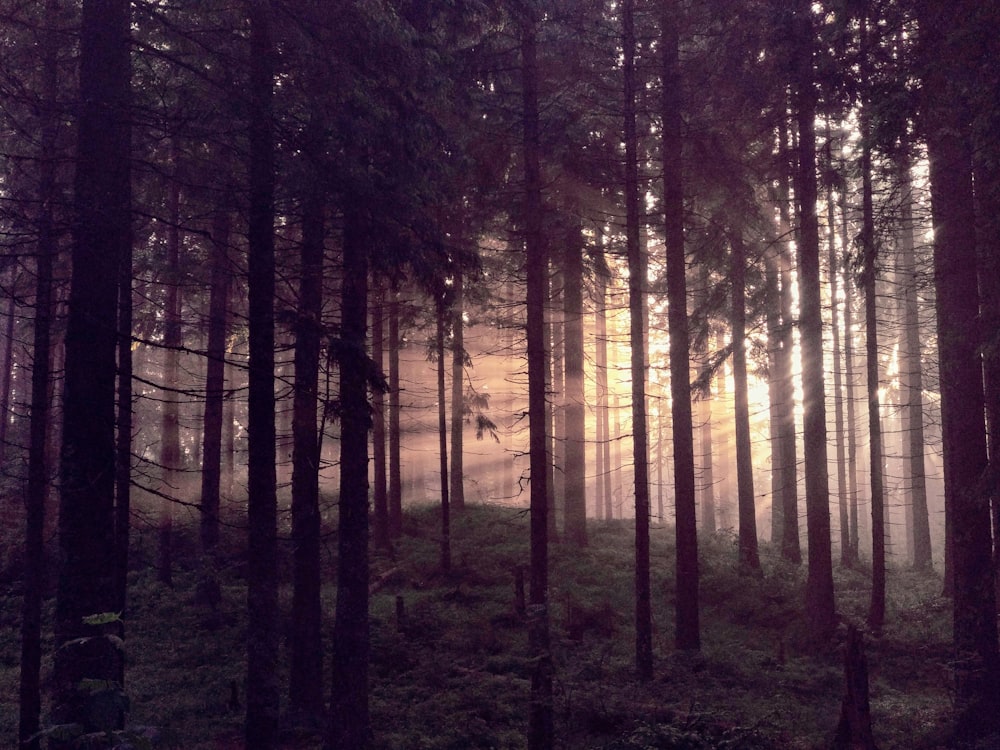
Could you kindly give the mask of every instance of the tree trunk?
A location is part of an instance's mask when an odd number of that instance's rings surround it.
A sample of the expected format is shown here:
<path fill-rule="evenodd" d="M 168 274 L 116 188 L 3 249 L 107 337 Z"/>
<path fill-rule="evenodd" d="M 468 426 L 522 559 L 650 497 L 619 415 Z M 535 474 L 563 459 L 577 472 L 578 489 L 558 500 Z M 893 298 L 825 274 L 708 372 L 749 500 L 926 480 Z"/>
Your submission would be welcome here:
<path fill-rule="evenodd" d="M 838 295 L 840 267 L 837 256 L 836 233 L 836 204 L 833 198 L 833 183 L 829 181 L 826 193 L 827 217 L 828 268 L 831 304 L 831 321 L 832 341 L 834 422 L 837 482 L 837 493 L 840 533 L 840 561 L 842 566 L 851 567 L 854 562 L 852 554 L 847 486 L 846 444 L 844 438 L 844 407 L 842 395 L 841 358 L 841 337 Z M 832 173 L 834 166 L 828 151 L 826 166 Z M 826 133 L 827 142 L 831 141 L 830 128 L 827 122 Z"/>
<path fill-rule="evenodd" d="M 755 506 L 746 357 L 746 319 L 745 298 L 746 252 L 742 236 L 736 229 L 731 240 L 732 327 L 735 425 L 739 529 L 739 568 L 742 573 L 758 574 L 760 570 Z"/>
<path fill-rule="evenodd" d="M 868 626 L 875 635 L 880 635 L 885 619 L 885 553 L 886 532 L 883 470 L 884 466 L 879 394 L 878 333 L 876 286 L 877 248 L 875 234 L 872 178 L 872 162 L 867 104 L 860 115 L 862 190 L 862 202 L 863 208 L 861 241 L 863 256 L 862 280 L 865 310 L 867 386 L 870 459 L 870 479 L 872 510 L 872 587 Z M 861 30 L 863 40 L 866 34 L 866 22 L 862 19 Z"/>
<path fill-rule="evenodd" d="M 546 388 L 547 359 L 544 316 L 547 287 L 547 262 L 543 232 L 543 212 L 540 158 L 537 55 L 536 50 L 536 20 L 531 9 L 527 9 L 521 21 L 523 153 L 525 191 L 526 317 L 529 405 L 530 541 L 531 553 L 529 627 L 529 650 L 533 665 L 529 709 L 528 750 L 550 750 L 554 743 L 553 690 L 553 667 L 550 649 L 548 595 L 549 504 L 547 479 L 550 467 Z"/>
<path fill-rule="evenodd" d="M 624 0 L 623 10 L 625 185 L 627 259 L 629 274 L 630 347 L 631 399 L 632 403 L 635 512 L 635 645 L 637 673 L 640 681 L 647 682 L 653 678 L 652 629 L 650 575 L 648 439 L 646 412 L 645 311 L 644 300 L 646 289 L 640 232 L 638 175 L 638 142 L 636 130 L 636 111 L 634 0 Z"/>
<path fill-rule="evenodd" d="M 903 392 L 903 436 L 906 452 L 904 466 L 904 481 L 909 490 L 913 522 L 913 544 L 912 565 L 917 570 L 930 571 L 933 565 L 924 459 L 923 384 L 921 354 L 921 331 L 919 317 L 917 267 L 915 249 L 912 188 L 909 157 L 903 154 L 898 165 L 902 198 L 901 212 L 900 265 L 904 311 L 903 334 L 901 338 L 901 385 Z"/>
<path fill-rule="evenodd" d="M 323 332 L 323 289 L 325 218 L 325 195 L 319 175 L 314 175 L 302 198 L 302 239 L 300 247 L 300 275 L 298 309 L 295 334 L 292 430 L 292 488 L 293 594 L 290 645 L 289 702 L 291 711 L 310 724 L 318 725 L 324 711 L 323 688 L 321 581 L 321 531 L 319 501 L 319 479 L 321 440 L 317 422 L 319 399 L 319 370 Z"/>
<path fill-rule="evenodd" d="M 586 412 L 585 393 L 583 303 L 583 236 L 578 222 L 571 226 L 564 241 L 563 272 L 564 285 L 563 302 L 565 369 L 565 430 L 564 493 L 565 535 L 568 541 L 580 547 L 587 545 L 586 464 Z M 598 453 L 602 449 L 598 443 Z"/>
<path fill-rule="evenodd" d="M 226 340 L 228 335 L 228 310 L 232 273 L 228 258 L 231 220 L 228 210 L 220 209 L 214 214 L 211 241 L 212 251 L 208 327 L 206 375 L 206 390 L 203 423 L 203 434 L 200 535 L 203 552 L 210 555 L 219 542 L 219 521 L 221 486 L 223 430 L 225 403 Z"/>
<path fill-rule="evenodd" d="M 390 287 L 390 294 L 388 330 L 389 386 L 388 475 L 388 498 L 389 532 L 390 538 L 398 539 L 402 532 L 402 504 L 400 406 L 399 348 L 400 344 L 399 324 L 400 320 L 398 280 L 393 276 Z"/>
<path fill-rule="evenodd" d="M 464 455 L 463 434 L 465 416 L 464 397 L 464 384 L 465 360 L 463 307 L 464 303 L 464 284 L 463 271 L 457 263 L 453 275 L 453 289 L 454 297 L 451 312 L 452 327 L 451 360 L 452 367 L 451 410 L 451 446 L 450 501 L 455 510 L 460 511 L 465 507 L 463 453 Z"/>
<path fill-rule="evenodd" d="M 384 390 L 380 387 L 372 387 L 373 418 L 372 441 L 373 490 L 372 511 L 373 542 L 376 548 L 385 552 L 391 551 L 387 474 L 386 423 L 386 402 Z M 372 341 L 371 345 L 374 370 L 381 377 L 384 370 L 385 336 L 385 302 L 384 285 L 373 278 L 371 285 L 373 290 L 371 312 Z"/>
<path fill-rule="evenodd" d="M 811 5 L 807 0 L 799 0 L 794 13 L 792 35 L 795 45 L 794 76 L 794 107 L 799 133 L 796 191 L 799 223 L 798 250 L 800 305 L 800 332 L 802 355 L 803 416 L 808 552 L 808 574 L 806 588 L 807 614 L 814 638 L 821 641 L 831 636 L 836 621 L 831 552 L 826 414 L 825 399 L 818 223 L 816 214 L 817 190 L 815 128 L 816 100 L 813 66 L 814 34 Z"/>
<path fill-rule="evenodd" d="M 864 650 L 863 636 L 852 624 L 848 630 L 845 658 L 845 694 L 842 702 L 841 713 L 832 746 L 833 750 L 876 750 L 871 723 L 868 668 Z"/>
<path fill-rule="evenodd" d="M 82 679 L 118 682 L 122 676 L 122 653 L 106 635 L 120 628 L 118 623 L 88 624 L 85 617 L 115 611 L 119 601 L 116 584 L 115 525 L 115 391 L 119 265 L 130 243 L 130 117 L 129 4 L 121 0 L 84 0 L 80 30 L 80 86 L 69 317 L 67 322 L 63 410 L 62 473 L 59 524 L 60 561 L 56 601 L 52 716 L 54 723 L 78 723 L 88 732 L 122 727 L 125 706 L 107 716 L 106 726 L 98 726 L 90 709 L 93 700 L 117 699 L 119 688 L 93 697 L 79 690 Z M 67 747 L 67 743 L 53 741 L 52 746 Z"/>
<path fill-rule="evenodd" d="M 920 26 L 926 47 L 927 76 L 924 82 L 927 143 L 930 167 L 944 464 L 946 513 L 952 538 L 953 618 L 956 673 L 956 729 L 962 740 L 972 740 L 996 730 L 1000 713 L 1000 658 L 998 654 L 995 584 L 992 563 L 989 498 L 981 483 L 988 466 L 984 412 L 985 406 L 978 334 L 979 302 L 972 171 L 972 150 L 968 135 L 967 107 L 950 82 L 965 74 L 969 64 L 960 21 L 968 17 L 972 3 L 964 2 L 957 7 L 932 4 L 921 6 Z"/>
<path fill-rule="evenodd" d="M 40 728 L 42 631 L 41 625 L 46 563 L 44 532 L 46 503 L 48 496 L 50 464 L 47 456 L 50 404 L 53 292 L 53 266 L 58 247 L 58 237 L 54 223 L 54 205 L 59 196 L 56 173 L 58 122 L 55 106 L 58 89 L 58 58 L 61 46 L 56 33 L 48 33 L 44 39 L 43 82 L 43 100 L 41 104 L 38 199 L 36 277 L 32 348 L 32 388 L 30 414 L 27 491 L 25 500 L 24 593 L 22 608 L 18 738 L 21 747 L 38 750 L 41 742 L 33 738 Z M 54 0 L 48 0 L 45 12 L 53 18 L 60 8 Z"/>
<path fill-rule="evenodd" d="M 3 389 L 0 393 L 0 465 L 6 465 L 6 458 L 8 435 L 8 429 L 11 422 L 10 405 L 12 400 L 14 380 L 14 338 L 17 301 L 15 294 L 10 294 L 8 300 L 6 312 L 3 363 Z M 10 289 L 16 288 L 17 272 L 12 268 L 10 272 Z"/>
<path fill-rule="evenodd" d="M 776 253 L 769 249 L 764 256 L 764 263 L 767 304 L 765 308 L 768 344 L 769 443 L 771 451 L 770 485 L 771 489 L 771 543 L 776 546 L 780 544 L 783 537 L 782 479 L 780 441 L 780 426 L 781 410 L 779 402 L 781 392 L 777 375 L 780 341 L 779 279 Z"/>
<path fill-rule="evenodd" d="M 181 271 L 180 250 L 181 246 L 180 219 L 180 171 L 178 151 L 175 141 L 172 148 L 173 174 L 169 185 L 168 209 L 170 217 L 166 243 L 166 267 L 163 274 L 163 282 L 165 289 L 163 346 L 164 354 L 159 461 L 161 474 L 160 492 L 159 549 L 157 576 L 161 583 L 172 586 L 172 551 L 173 497 L 179 494 L 179 479 L 181 468 L 179 385 L 180 351 L 183 344 L 183 333 L 181 315 Z"/>
<path fill-rule="evenodd" d="M 858 443 L 854 388 L 855 379 L 854 360 L 854 346 L 852 312 L 852 284 L 844 284 L 844 351 L 846 382 L 845 386 L 847 443 L 849 516 L 850 528 L 850 544 L 852 561 L 857 562 L 860 554 L 859 511 L 857 448 Z M 847 225 L 846 198 L 841 208 L 843 225 L 842 236 L 848 236 Z"/>
<path fill-rule="evenodd" d="M 249 391 L 248 422 L 248 597 L 246 709 L 245 736 L 247 750 L 272 750 L 278 746 L 279 693 L 278 676 L 278 585 L 275 417 L 274 328 L 275 270 L 274 233 L 274 188 L 273 97 L 274 51 L 272 44 L 270 4 L 262 1 L 250 4 L 250 90 L 252 115 L 248 123 L 249 149 L 248 264 Z"/>
<path fill-rule="evenodd" d="M 676 23 L 678 10 L 673 0 L 664 0 L 661 10 L 663 63 L 662 82 L 663 96 L 662 109 L 663 119 L 662 152 L 664 179 L 664 206 L 672 410 L 674 459 L 676 530 L 676 647 L 683 650 L 700 650 L 699 597 L 699 576 L 693 441 L 689 363 L 690 350 L 688 325 L 683 193 L 681 105 L 682 101 L 682 83 L 679 67 L 679 41 Z"/>
<path fill-rule="evenodd" d="M 600 496 L 604 502 L 598 506 L 598 515 L 608 521 L 612 520 L 612 490 L 608 364 L 607 299 L 606 286 L 607 288 L 606 267 L 597 270 L 595 282 L 597 291 L 596 328 L 596 388 L 597 392 L 596 417 L 600 427 L 597 449 L 599 457 L 598 462 L 598 483 L 601 489 Z"/>
<path fill-rule="evenodd" d="M 450 501 L 446 390 L 445 384 L 446 320 L 448 310 L 442 294 L 438 293 L 436 304 L 436 337 L 435 341 L 437 385 L 439 454 L 441 513 L 440 564 L 442 572 L 448 573 L 451 568 L 450 515 Z"/>
<path fill-rule="evenodd" d="M 698 380 L 704 383 L 704 391 L 697 398 L 698 426 L 700 447 L 701 505 L 701 527 L 704 534 L 708 536 L 713 535 L 718 529 L 718 510 L 716 500 L 716 483 L 713 458 L 714 454 L 712 420 L 712 385 L 713 377 L 710 373 L 708 335 L 698 344 L 697 355 L 703 364 Z M 699 282 L 695 296 L 695 309 L 707 308 L 709 281 L 707 268 L 702 266 Z"/>
<path fill-rule="evenodd" d="M 368 695 L 368 678 L 370 651 L 369 615 L 368 500 L 368 443 L 366 436 L 371 425 L 367 395 L 368 362 L 365 353 L 367 313 L 367 249 L 369 217 L 358 206 L 348 205 L 345 210 L 343 248 L 343 272 L 340 373 L 341 435 L 353 438 L 341 440 L 341 456 L 336 616 L 333 634 L 332 684 L 329 731 L 326 750 L 359 750 L 367 746 L 370 727 Z"/>

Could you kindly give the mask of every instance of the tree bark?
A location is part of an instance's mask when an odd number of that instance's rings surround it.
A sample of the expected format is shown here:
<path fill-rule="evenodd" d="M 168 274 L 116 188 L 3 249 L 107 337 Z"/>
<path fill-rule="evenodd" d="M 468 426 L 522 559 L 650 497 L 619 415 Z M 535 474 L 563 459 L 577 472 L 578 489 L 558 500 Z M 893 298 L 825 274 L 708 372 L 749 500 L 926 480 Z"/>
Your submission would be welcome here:
<path fill-rule="evenodd" d="M 689 363 L 690 350 L 688 324 L 683 191 L 681 106 L 682 102 L 682 81 L 679 68 L 679 39 L 676 25 L 678 9 L 674 0 L 663 0 L 661 21 L 663 121 L 662 152 L 664 179 L 664 206 L 670 359 L 675 490 L 676 534 L 676 647 L 683 650 L 700 650 L 699 597 L 699 576 L 693 441 Z"/>
<path fill-rule="evenodd" d="M 798 247 L 802 365 L 804 447 L 808 551 L 808 574 L 806 588 L 807 614 L 814 637 L 821 642 L 831 635 L 836 622 L 831 553 L 826 414 L 825 399 L 818 226 L 815 128 L 816 100 L 813 65 L 814 34 L 811 4 L 806 0 L 799 0 L 794 11 L 792 37 L 795 45 L 794 76 L 794 108 L 799 134 L 798 152 L 799 160 L 796 183 L 799 228 Z"/>
<path fill-rule="evenodd" d="M 902 197 L 901 214 L 900 262 L 901 268 L 904 318 L 900 357 L 901 365 L 901 385 L 903 392 L 903 408 L 904 444 L 906 448 L 904 476 L 909 491 L 913 518 L 913 544 L 912 565 L 917 570 L 930 571 L 933 565 L 925 469 L 925 448 L 923 406 L 923 387 L 917 270 L 914 233 L 913 200 L 909 156 L 903 153 L 898 164 Z"/>
<path fill-rule="evenodd" d="M 863 256 L 862 281 L 865 311 L 867 386 L 870 459 L 870 479 L 872 510 L 872 586 L 868 625 L 874 634 L 880 636 L 885 620 L 886 532 L 883 469 L 884 464 L 880 412 L 879 387 L 878 330 L 876 287 L 877 248 L 875 235 L 869 115 L 865 104 L 859 119 L 862 145 L 861 167 L 862 177 L 862 235 L 861 240 Z M 861 29 L 862 39 L 866 34 L 866 23 L 862 20 Z"/>
<path fill-rule="evenodd" d="M 228 310 L 232 273 L 228 258 L 231 223 L 230 213 L 225 209 L 218 209 L 213 218 L 211 241 L 212 254 L 209 304 L 205 402 L 203 420 L 200 536 L 203 553 L 210 554 L 217 546 L 219 539 L 219 520 L 221 487 L 223 428 L 225 405 L 226 340 L 228 335 Z"/>
<path fill-rule="evenodd" d="M 961 20 L 970 17 L 971 2 L 954 6 L 927 2 L 920 5 L 919 23 L 925 46 L 925 126 L 930 166 L 944 464 L 946 513 L 952 539 L 953 621 L 956 667 L 956 730 L 964 742 L 996 731 L 1000 714 L 1000 658 L 997 639 L 995 582 L 992 561 L 989 497 L 982 484 L 988 464 L 984 415 L 985 406 L 978 332 L 979 303 L 971 147 L 967 103 L 953 82 L 961 80 L 969 65 Z"/>
<path fill-rule="evenodd" d="M 387 484 L 386 411 L 385 391 L 376 386 L 372 391 L 373 418 L 372 441 L 373 489 L 372 513 L 373 543 L 377 549 L 388 552 L 391 548 L 388 482 Z M 384 285 L 372 278 L 372 292 L 371 319 L 372 335 L 372 358 L 375 371 L 381 377 L 384 370 L 385 336 L 385 302 Z"/>
<path fill-rule="evenodd" d="M 524 205 L 528 379 L 531 567 L 530 571 L 529 648 L 534 665 L 531 681 L 528 733 L 528 750 L 550 750 L 554 743 L 553 688 L 553 667 L 550 649 L 548 598 L 549 486 L 547 479 L 551 464 L 549 453 L 548 418 L 546 403 L 547 358 L 544 315 L 547 287 L 547 260 L 543 232 L 543 204 L 540 157 L 536 21 L 533 10 L 527 8 L 521 20 L 523 154 L 525 193 Z"/>
<path fill-rule="evenodd" d="M 746 280 L 746 249 L 739 229 L 735 229 L 731 238 L 732 330 L 736 452 L 739 530 L 738 535 L 739 557 L 739 570 L 744 573 L 758 574 L 760 570 L 755 506 L 746 357 L 746 313 L 745 302 Z"/>
<path fill-rule="evenodd" d="M 569 542 L 581 547 L 587 545 L 586 462 L 586 412 L 585 393 L 583 303 L 583 239 L 580 225 L 577 221 L 570 228 L 564 241 L 563 273 L 564 285 L 563 302 L 565 369 L 565 434 L 564 491 L 565 537 Z"/>
<path fill-rule="evenodd" d="M 107 635 L 119 627 L 117 623 L 93 625 L 84 621 L 88 616 L 117 611 L 115 536 L 115 393 L 119 265 L 130 243 L 130 115 L 129 4 L 123 0 L 86 0 L 83 5 L 80 33 L 80 102 L 74 199 L 72 270 L 66 346 L 59 532 L 60 558 L 56 600 L 52 719 L 56 723 L 80 723 L 86 732 L 118 728 L 123 724 L 124 712 L 116 712 L 106 726 L 96 726 L 88 707 L 92 698 L 78 688 L 82 679 L 96 679 L 116 683 L 122 679 L 122 655 Z"/>
<path fill-rule="evenodd" d="M 653 671 L 649 523 L 650 510 L 649 489 L 648 435 L 646 418 L 645 303 L 646 284 L 640 230 L 638 175 L 638 139 L 636 131 L 636 96 L 634 0 L 623 1 L 625 187 L 627 260 L 629 275 L 630 348 L 631 398 L 632 404 L 635 513 L 635 646 L 637 674 L 640 682 L 652 681 Z"/>
<path fill-rule="evenodd" d="M 388 330 L 389 386 L 388 479 L 388 497 L 389 531 L 390 538 L 398 539 L 402 532 L 402 493 L 401 470 L 400 393 L 399 358 L 400 337 L 399 328 L 400 318 L 398 281 L 394 276 L 390 284 L 390 293 Z"/>
<path fill-rule="evenodd" d="M 450 503 L 457 512 L 465 507 L 463 456 L 464 452 L 463 435 L 465 417 L 464 394 L 465 353 L 464 340 L 464 275 L 459 263 L 455 265 L 453 276 L 453 303 L 451 308 L 452 330 L 451 352 L 452 356 L 451 385 L 451 425 Z"/>
<path fill-rule="evenodd" d="M 58 34 L 48 33 L 44 39 L 42 86 L 39 163 L 36 276 L 32 347 L 33 361 L 29 435 L 28 480 L 25 501 L 24 591 L 21 624 L 21 654 L 19 684 L 19 715 L 18 736 L 21 747 L 38 750 L 41 741 L 33 738 L 40 728 L 41 699 L 42 605 L 45 582 L 46 557 L 44 535 L 46 502 L 48 497 L 50 463 L 47 456 L 50 404 L 53 292 L 53 264 L 59 246 L 54 217 L 54 205 L 59 196 L 56 175 L 58 120 L 55 108 L 57 93 L 60 45 Z M 46 12 L 52 19 L 59 11 L 58 2 L 47 0 Z"/>
<path fill-rule="evenodd" d="M 343 248 L 342 318 L 339 363 L 340 376 L 341 434 L 347 439 L 341 440 L 341 458 L 336 616 L 333 635 L 332 683 L 329 731 L 326 744 L 327 750 L 360 750 L 368 745 L 370 727 L 368 689 L 370 646 L 369 620 L 368 493 L 368 442 L 366 437 L 371 424 L 367 394 L 367 374 L 369 367 L 366 355 L 367 295 L 368 262 L 366 245 L 370 220 L 362 207 L 349 204 L 345 209 Z"/>
<path fill-rule="evenodd" d="M 275 293 L 274 203 L 273 83 L 274 53 L 272 38 L 272 11 L 268 0 L 255 0 L 250 5 L 250 92 L 252 115 L 248 123 L 249 157 L 248 277 L 249 379 L 248 433 L 248 606 L 246 709 L 245 736 L 247 750 L 272 750 L 278 746 L 279 691 L 278 678 L 279 633 L 278 628 L 276 456 L 274 351 L 275 343 L 274 305 Z"/>
<path fill-rule="evenodd" d="M 292 487 L 293 593 L 290 644 L 289 702 L 291 711 L 311 724 L 318 721 L 324 713 L 323 686 L 321 583 L 321 531 L 319 501 L 319 479 L 321 439 L 317 421 L 319 400 L 319 370 L 323 332 L 323 288 L 325 217 L 325 194 L 320 177 L 317 173 L 306 187 L 302 199 L 302 238 L 300 248 L 300 275 L 298 309 L 295 334 L 293 409 L 292 420 Z"/>
<path fill-rule="evenodd" d="M 451 569 L 450 520 L 450 499 L 447 422 L 445 344 L 448 309 L 442 293 L 438 292 L 436 303 L 436 337 L 435 342 L 438 410 L 439 463 L 440 475 L 441 515 L 440 560 L 441 570 L 446 573 Z"/>

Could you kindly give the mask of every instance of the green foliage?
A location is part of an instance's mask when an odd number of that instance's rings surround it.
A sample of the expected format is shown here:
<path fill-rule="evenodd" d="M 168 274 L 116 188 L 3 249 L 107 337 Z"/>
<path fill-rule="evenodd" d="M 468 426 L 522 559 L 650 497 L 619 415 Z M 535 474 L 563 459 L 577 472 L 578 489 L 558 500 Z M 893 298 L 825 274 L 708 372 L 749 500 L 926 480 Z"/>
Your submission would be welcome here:
<path fill-rule="evenodd" d="M 562 748 L 601 749 L 663 748 L 800 749 L 826 747 L 836 724 L 843 690 L 842 649 L 837 642 L 817 652 L 805 629 L 802 597 L 804 569 L 787 564 L 768 544 L 761 549 L 764 574 L 757 579 L 737 575 L 735 539 L 724 533 L 701 540 L 703 650 L 696 654 L 673 650 L 673 528 L 655 525 L 651 532 L 656 680 L 646 685 L 635 680 L 633 648 L 633 524 L 591 521 L 588 548 L 554 544 L 551 550 L 550 603 L 557 736 Z M 452 517 L 453 569 L 445 575 L 439 568 L 439 507 L 410 508 L 394 557 L 373 556 L 371 700 L 374 750 L 524 748 L 531 671 L 525 622 L 515 607 L 515 576 L 529 561 L 527 512 L 521 508 L 471 506 Z M 159 583 L 151 567 L 132 571 L 126 629 L 128 698 L 115 684 L 87 683 L 98 711 L 131 710 L 129 729 L 101 739 L 107 747 L 208 749 L 233 742 L 242 732 L 242 710 L 230 703 L 232 686 L 243 698 L 245 591 L 240 554 L 235 551 L 217 561 L 221 596 L 213 611 L 196 593 L 202 576 L 196 558 L 179 559 L 172 589 Z M 939 578 L 890 568 L 887 626 L 880 640 L 866 639 L 875 734 L 881 748 L 928 746 L 946 732 L 950 713 L 950 604 L 939 597 Z M 17 621 L 0 615 L 0 687 L 0 746 L 11 746 L 16 729 Z M 869 595 L 867 571 L 837 569 L 838 610 L 845 620 L 863 621 Z M 322 590 L 327 633 L 333 621 L 335 590 L 329 585 Z M 0 599 L 2 613 L 16 611 L 15 595 Z M 304 737 L 295 747 L 319 748 L 319 741 Z M 282 611 L 289 609 L 291 591 L 282 590 Z M 78 727 L 51 727 L 47 732 L 80 732 Z M 166 728 L 156 732 L 139 729 L 147 724 Z M 179 536 L 198 532 L 178 525 Z"/>

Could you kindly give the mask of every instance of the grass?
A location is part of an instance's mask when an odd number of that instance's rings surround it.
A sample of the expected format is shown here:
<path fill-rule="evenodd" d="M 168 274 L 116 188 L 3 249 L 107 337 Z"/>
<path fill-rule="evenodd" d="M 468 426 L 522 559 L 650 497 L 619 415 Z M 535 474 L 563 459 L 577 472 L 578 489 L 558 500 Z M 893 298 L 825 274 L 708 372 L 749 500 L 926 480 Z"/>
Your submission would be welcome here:
<path fill-rule="evenodd" d="M 782 562 L 768 546 L 762 549 L 764 575 L 754 578 L 737 575 L 735 540 L 723 534 L 701 541 L 701 652 L 687 653 L 673 650 L 673 531 L 662 527 L 652 529 L 655 680 L 641 685 L 633 677 L 632 524 L 592 522 L 588 548 L 551 547 L 550 608 L 553 655 L 556 669 L 554 706 L 558 747 L 566 749 L 698 748 L 828 748 L 837 721 L 843 688 L 843 628 L 834 641 L 817 648 L 805 628 L 802 604 L 804 569 Z M 529 563 L 527 518 L 522 510 L 472 506 L 452 519 L 452 571 L 439 570 L 438 512 L 431 507 L 411 510 L 393 557 L 374 555 L 371 571 L 381 586 L 371 600 L 372 663 L 370 700 L 375 750 L 523 749 L 531 669 L 525 625 L 515 610 L 515 571 Z M 213 615 L 197 598 L 196 529 L 182 530 L 173 587 L 157 583 L 148 544 L 137 545 L 127 614 L 128 689 L 133 709 L 131 723 L 162 728 L 159 746 L 201 750 L 239 747 L 242 713 L 229 705 L 232 683 L 243 697 L 245 582 L 238 537 L 230 539 L 220 575 L 223 601 Z M 951 713 L 950 604 L 939 597 L 940 579 L 894 569 L 890 572 L 887 626 L 881 639 L 866 638 L 876 739 L 882 748 L 937 748 Z M 15 746 L 19 594 L 15 575 L 0 592 L 0 747 Z M 866 571 L 837 569 L 838 610 L 845 622 L 863 623 L 869 588 Z M 287 747 L 320 747 L 315 738 L 289 733 Z M 332 629 L 334 589 L 323 591 L 327 633 Z M 292 591 L 282 589 L 283 617 L 287 617 Z M 326 560 L 325 580 L 333 581 L 334 560 Z"/>

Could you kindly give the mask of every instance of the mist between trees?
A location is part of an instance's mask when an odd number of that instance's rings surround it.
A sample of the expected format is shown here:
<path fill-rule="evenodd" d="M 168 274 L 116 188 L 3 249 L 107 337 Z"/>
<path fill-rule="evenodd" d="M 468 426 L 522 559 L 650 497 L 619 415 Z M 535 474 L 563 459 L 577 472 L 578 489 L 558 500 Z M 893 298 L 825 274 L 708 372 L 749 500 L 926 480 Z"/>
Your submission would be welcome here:
<path fill-rule="evenodd" d="M 871 571 L 867 633 L 877 639 L 886 625 L 887 567 L 939 577 L 954 610 L 955 737 L 970 741 L 996 731 L 1000 673 L 995 614 L 999 344 L 998 13 L 993 3 L 626 0 L 326 3 L 291 0 L 181 6 L 113 0 L 52 1 L 3 10 L 4 72 L 0 78 L 0 285 L 0 392 L 4 566 L 23 589 L 19 740 L 27 746 L 76 747 L 86 733 L 125 731 L 128 578 L 139 564 L 129 541 L 155 530 L 156 553 L 139 555 L 170 586 L 186 533 L 196 528 L 202 594 L 219 598 L 220 538 L 244 531 L 247 592 L 245 747 L 278 748 L 285 710 L 312 726 L 326 748 L 368 747 L 373 560 L 395 554 L 410 507 L 440 506 L 440 571 L 452 570 L 451 523 L 470 504 L 524 508 L 531 521 L 525 625 L 532 670 L 525 739 L 529 748 L 555 747 L 549 546 L 587 547 L 593 529 L 622 518 L 635 525 L 635 678 L 655 679 L 649 525 L 674 529 L 675 650 L 702 649 L 699 540 L 731 535 L 739 574 L 762 577 L 761 545 L 805 570 L 803 616 L 817 650 L 839 638 L 834 567 Z M 324 665 L 322 589 L 336 584 L 331 662 Z M 283 653 L 278 591 L 292 584 L 288 654 Z M 321 563 L 335 545 L 335 574 Z M 43 648 L 55 658 L 43 680 Z"/>

